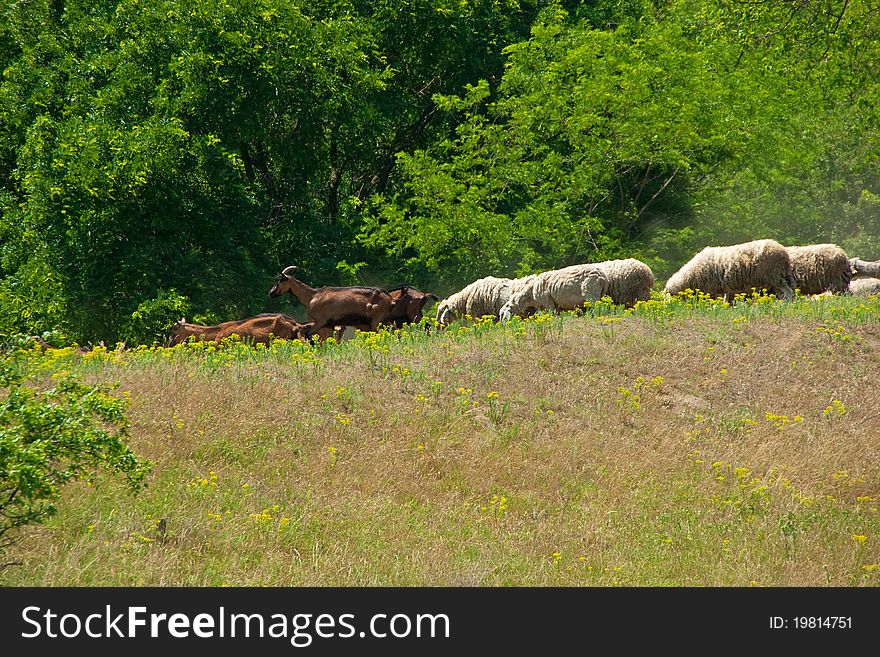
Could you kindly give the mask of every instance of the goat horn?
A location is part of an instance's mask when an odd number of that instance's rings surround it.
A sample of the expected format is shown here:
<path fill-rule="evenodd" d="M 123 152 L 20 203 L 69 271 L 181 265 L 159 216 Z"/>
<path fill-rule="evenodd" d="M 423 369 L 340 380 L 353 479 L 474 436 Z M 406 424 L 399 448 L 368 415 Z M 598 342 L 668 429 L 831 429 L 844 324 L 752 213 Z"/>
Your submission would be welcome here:
<path fill-rule="evenodd" d="M 292 275 L 292 271 L 293 272 L 299 269 L 298 268 L 297 266 L 289 266 L 283 270 L 281 274 L 288 276 Z"/>

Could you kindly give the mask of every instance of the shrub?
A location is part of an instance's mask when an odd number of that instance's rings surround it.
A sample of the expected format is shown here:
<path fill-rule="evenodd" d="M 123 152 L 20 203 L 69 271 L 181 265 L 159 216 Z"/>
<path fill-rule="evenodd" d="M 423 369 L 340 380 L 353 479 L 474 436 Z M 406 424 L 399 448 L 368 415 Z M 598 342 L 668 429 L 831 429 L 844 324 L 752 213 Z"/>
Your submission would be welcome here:
<path fill-rule="evenodd" d="M 124 328 L 122 336 L 126 342 L 133 344 L 145 344 L 162 340 L 174 323 L 188 312 L 189 302 L 187 298 L 177 293 L 174 289 L 160 291 L 156 298 L 142 302 L 132 314 Z"/>
<path fill-rule="evenodd" d="M 125 415 L 127 401 L 113 396 L 108 385 L 88 386 L 68 377 L 58 380 L 54 388 L 42 391 L 29 387 L 10 361 L 0 364 L 0 385 L 6 393 L 0 405 L 0 551 L 14 543 L 14 530 L 30 523 L 40 523 L 55 513 L 54 501 L 59 498 L 62 485 L 71 480 L 89 479 L 99 467 L 122 476 L 133 491 L 141 489 L 150 466 L 148 461 L 138 460 L 125 443 L 129 423 Z"/>

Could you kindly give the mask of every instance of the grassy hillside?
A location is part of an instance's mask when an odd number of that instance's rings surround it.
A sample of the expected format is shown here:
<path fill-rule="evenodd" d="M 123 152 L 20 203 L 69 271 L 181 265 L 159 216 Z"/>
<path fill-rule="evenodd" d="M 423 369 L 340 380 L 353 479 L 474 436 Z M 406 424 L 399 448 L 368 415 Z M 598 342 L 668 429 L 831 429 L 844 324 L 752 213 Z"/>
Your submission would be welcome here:
<path fill-rule="evenodd" d="M 84 380 L 119 382 L 119 395 L 130 395 L 131 447 L 155 463 L 147 489 L 135 497 L 107 478 L 68 487 L 57 516 L 43 526 L 28 528 L 8 557 L 24 563 L 0 572 L 7 585 L 876 585 L 880 582 L 880 300 L 827 299 L 784 304 L 765 299 L 730 307 L 698 300 L 653 301 L 627 313 L 599 303 L 582 316 L 540 316 L 500 327 L 486 322 L 429 335 L 417 327 L 401 335 L 379 333 L 320 347 L 276 342 L 270 349 L 204 345 L 76 355 L 70 349 L 14 355 L 38 382 L 72 372 Z"/>

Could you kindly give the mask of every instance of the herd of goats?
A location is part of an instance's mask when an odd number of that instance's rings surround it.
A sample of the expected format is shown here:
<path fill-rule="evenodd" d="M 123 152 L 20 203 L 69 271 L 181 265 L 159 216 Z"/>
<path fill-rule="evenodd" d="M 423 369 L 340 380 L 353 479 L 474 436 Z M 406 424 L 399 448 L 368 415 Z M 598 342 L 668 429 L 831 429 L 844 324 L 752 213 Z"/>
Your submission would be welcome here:
<path fill-rule="evenodd" d="M 235 334 L 245 340 L 266 343 L 272 338 L 307 341 L 316 336 L 323 341 L 332 335 L 339 341 L 346 327 L 373 332 L 381 325 L 397 328 L 421 321 L 426 303 L 438 300 L 436 320 L 442 327 L 459 318 L 493 316 L 504 321 L 515 315 L 523 317 L 542 310 L 564 311 L 580 308 L 584 303 L 610 297 L 614 303 L 632 307 L 639 301 L 650 299 L 655 277 L 647 264 L 633 258 L 570 266 L 516 279 L 487 277 L 478 280 L 441 301 L 436 295 L 405 285 L 390 289 L 362 286 L 313 288 L 294 277 L 295 265 L 281 271 L 269 293 L 270 298 L 290 293 L 305 306 L 308 321 L 304 324 L 285 314 L 269 313 L 210 326 L 188 323 L 185 318 L 175 324 L 165 345 L 172 346 L 189 338 L 218 341 Z M 767 291 L 781 299 L 792 300 L 797 289 L 802 295 L 844 294 L 866 295 L 880 293 L 880 263 L 851 258 L 836 244 L 785 247 L 773 240 L 764 239 L 731 246 L 704 248 L 667 281 L 664 291 L 669 296 L 691 289 L 732 302 L 737 294 L 749 295 L 754 291 Z"/>

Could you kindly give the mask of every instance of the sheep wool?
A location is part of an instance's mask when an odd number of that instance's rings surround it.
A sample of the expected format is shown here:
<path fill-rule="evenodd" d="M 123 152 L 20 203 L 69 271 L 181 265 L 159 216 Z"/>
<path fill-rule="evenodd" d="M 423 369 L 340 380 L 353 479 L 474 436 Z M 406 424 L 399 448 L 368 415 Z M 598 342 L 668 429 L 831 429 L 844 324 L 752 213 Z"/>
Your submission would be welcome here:
<path fill-rule="evenodd" d="M 607 285 L 601 296 L 608 296 L 617 304 L 621 304 L 629 308 L 635 305 L 639 301 L 646 301 L 650 299 L 652 290 L 655 280 L 653 273 L 649 266 L 636 259 L 631 258 L 627 259 L 617 260 L 594 263 L 605 275 L 607 280 Z"/>
<path fill-rule="evenodd" d="M 607 278 L 600 268 L 592 264 L 583 264 L 545 272 L 527 278 L 501 309 L 499 314 L 502 320 L 508 319 L 513 313 L 522 316 L 527 308 L 562 310 L 570 310 L 581 307 L 585 301 L 598 300 L 607 286 Z"/>
<path fill-rule="evenodd" d="M 765 239 L 730 246 L 706 247 L 675 273 L 667 282 L 664 290 L 672 296 L 688 289 L 699 290 L 714 297 L 723 297 L 725 301 L 731 301 L 734 294 L 751 294 L 753 290 L 766 290 L 781 298 L 792 299 L 794 295 L 793 289 L 796 284 L 791 268 L 790 256 L 784 246 L 773 240 Z"/>
<path fill-rule="evenodd" d="M 448 324 L 456 319 L 468 316 L 476 318 L 488 315 L 498 316 L 499 312 L 510 297 L 513 290 L 517 288 L 525 279 L 518 279 L 500 278 L 489 276 L 473 282 L 458 292 L 450 296 L 438 305 L 436 319 L 439 324 L 444 325 Z"/>
<path fill-rule="evenodd" d="M 857 296 L 867 296 L 876 294 L 880 294 L 880 278 L 860 278 L 853 280 L 850 284 L 850 293 Z"/>
<path fill-rule="evenodd" d="M 849 294 L 849 285 L 852 275 L 850 264 L 847 254 L 838 246 L 834 244 L 816 244 L 804 246 L 790 246 L 785 248 L 789 254 L 792 271 L 795 279 L 795 285 L 803 295 L 821 294 L 827 291 L 839 294 Z"/>
<path fill-rule="evenodd" d="M 532 308 L 537 309 L 570 310 L 581 307 L 586 301 L 595 301 L 607 295 L 615 303 L 631 307 L 639 300 L 649 300 L 655 277 L 650 268 L 639 260 L 626 259 L 576 265 L 539 274 L 529 281 L 525 281 L 502 309 L 500 315 L 504 320 L 515 314 L 521 316 L 526 309 Z"/>

